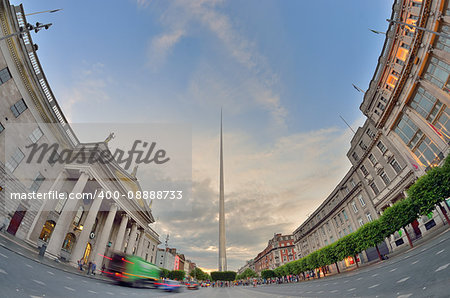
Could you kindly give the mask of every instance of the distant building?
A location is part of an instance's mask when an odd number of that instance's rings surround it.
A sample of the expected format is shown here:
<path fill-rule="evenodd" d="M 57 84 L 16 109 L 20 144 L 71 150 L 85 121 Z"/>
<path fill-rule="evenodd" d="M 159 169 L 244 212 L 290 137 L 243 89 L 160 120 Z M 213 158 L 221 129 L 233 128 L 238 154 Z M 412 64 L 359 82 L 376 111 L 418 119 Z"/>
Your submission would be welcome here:
<path fill-rule="evenodd" d="M 241 274 L 248 268 L 249 268 L 254 271 L 255 271 L 255 263 L 254 259 L 250 259 L 252 260 L 248 260 L 245 265 L 240 268 L 237 272 L 237 274 Z"/>
<path fill-rule="evenodd" d="M 269 269 L 274 269 L 280 266 L 296 259 L 294 240 L 293 235 L 289 235 L 275 234 L 273 238 L 269 240 L 267 247 L 255 257 L 254 262 L 254 270 L 258 273 L 264 270 Z"/>

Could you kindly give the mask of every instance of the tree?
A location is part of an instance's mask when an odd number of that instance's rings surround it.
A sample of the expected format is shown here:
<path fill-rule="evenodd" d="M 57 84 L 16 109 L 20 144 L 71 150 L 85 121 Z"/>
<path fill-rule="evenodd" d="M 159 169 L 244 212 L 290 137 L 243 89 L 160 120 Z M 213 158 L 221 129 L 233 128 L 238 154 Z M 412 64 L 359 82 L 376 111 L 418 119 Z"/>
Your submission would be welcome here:
<path fill-rule="evenodd" d="M 430 213 L 435 209 L 437 204 L 439 206 L 450 226 L 450 220 L 444 208 L 442 207 L 441 202 L 450 196 L 450 154 L 446 159 L 444 165 L 441 167 L 436 167 L 427 172 L 427 174 L 419 178 L 407 191 L 409 197 L 416 206 L 420 215 L 426 215 Z"/>
<path fill-rule="evenodd" d="M 257 277 L 258 275 L 255 271 L 250 268 L 246 268 L 243 273 L 239 274 L 236 278 L 237 279 L 244 279 Z"/>
<path fill-rule="evenodd" d="M 357 230 L 356 234 L 357 244 L 357 250 L 361 251 L 365 250 L 371 247 L 375 247 L 377 251 L 379 259 L 382 260 L 382 258 L 378 246 L 385 239 L 382 222 L 379 220 L 375 220 L 368 223 L 363 226 Z"/>
<path fill-rule="evenodd" d="M 185 271 L 181 270 L 172 270 L 174 271 L 170 271 L 169 276 L 169 278 L 173 280 L 177 280 L 182 281 L 184 279 L 185 275 Z"/>
<path fill-rule="evenodd" d="M 209 279 L 209 275 L 201 270 L 200 268 L 196 267 L 191 271 L 190 276 L 197 280 L 203 281 L 201 280 L 207 280 Z"/>
<path fill-rule="evenodd" d="M 357 245 L 356 232 L 354 232 L 344 237 L 337 241 L 336 248 L 338 252 L 338 255 L 340 259 L 341 260 L 349 256 L 353 256 L 355 260 L 357 267 L 359 267 L 358 262 L 356 256 L 360 251 L 358 249 Z"/>
<path fill-rule="evenodd" d="M 411 198 L 408 197 L 396 203 L 392 206 L 386 209 L 383 214 L 379 219 L 382 225 L 383 233 L 385 237 L 389 236 L 402 228 L 404 228 L 413 221 L 417 218 L 418 209 L 416 205 L 412 203 Z M 409 243 L 410 247 L 414 247 L 413 246 L 411 239 L 406 229 L 404 229 Z"/>
<path fill-rule="evenodd" d="M 170 271 L 164 268 L 159 268 L 161 269 L 160 273 L 160 277 L 163 278 L 169 278 Z"/>
<path fill-rule="evenodd" d="M 221 272 L 217 271 L 215 272 L 211 272 L 211 279 L 214 281 L 234 281 L 236 278 L 236 272 L 232 271 L 227 271 Z"/>
<path fill-rule="evenodd" d="M 273 270 L 263 270 L 261 273 L 261 278 L 266 279 L 268 279 L 276 277 L 275 271 Z"/>

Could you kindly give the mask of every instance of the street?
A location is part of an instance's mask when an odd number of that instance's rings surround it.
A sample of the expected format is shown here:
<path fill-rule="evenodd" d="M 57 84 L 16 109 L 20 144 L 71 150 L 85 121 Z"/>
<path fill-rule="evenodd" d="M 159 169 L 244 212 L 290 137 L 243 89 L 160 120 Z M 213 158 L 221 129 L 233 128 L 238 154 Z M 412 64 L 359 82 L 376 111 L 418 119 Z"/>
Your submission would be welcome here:
<path fill-rule="evenodd" d="M 204 288 L 197 291 L 185 291 L 179 294 L 174 294 L 152 289 L 123 287 L 113 283 L 62 271 L 39 263 L 15 253 L 0 246 L 0 286 L 2 290 L 1 297 L 121 297 L 125 296 L 148 297 L 158 297 L 170 295 L 181 297 L 274 297 L 282 296 L 325 297 L 421 297 L 429 296 L 438 297 L 448 297 L 448 286 L 450 282 L 450 257 L 448 247 L 450 243 L 450 232 L 447 231 L 439 236 L 415 248 L 386 261 L 349 272 L 336 275 L 318 280 L 290 284 L 259 286 L 257 288 L 249 287 L 217 288 Z"/>

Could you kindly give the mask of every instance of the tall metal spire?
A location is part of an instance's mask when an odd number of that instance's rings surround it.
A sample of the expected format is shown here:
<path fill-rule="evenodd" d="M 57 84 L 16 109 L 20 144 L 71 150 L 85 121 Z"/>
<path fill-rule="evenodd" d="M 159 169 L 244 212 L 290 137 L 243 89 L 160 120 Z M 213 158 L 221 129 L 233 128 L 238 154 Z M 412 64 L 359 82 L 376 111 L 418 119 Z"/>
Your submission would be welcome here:
<path fill-rule="evenodd" d="M 226 247 L 225 242 L 226 244 L 225 225 L 225 217 L 224 194 L 224 186 L 223 163 L 223 147 L 222 124 L 222 108 L 221 113 L 220 136 L 220 183 L 219 206 L 219 271 L 227 271 L 226 252 Z"/>

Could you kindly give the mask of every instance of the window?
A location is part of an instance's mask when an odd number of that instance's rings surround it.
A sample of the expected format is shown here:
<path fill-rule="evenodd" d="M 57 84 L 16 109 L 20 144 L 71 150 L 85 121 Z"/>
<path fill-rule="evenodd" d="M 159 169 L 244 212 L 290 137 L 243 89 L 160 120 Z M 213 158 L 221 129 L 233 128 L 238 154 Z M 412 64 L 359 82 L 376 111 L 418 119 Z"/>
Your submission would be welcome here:
<path fill-rule="evenodd" d="M 339 226 L 339 224 L 336 217 L 334 217 L 334 220 L 336 224 L 336 226 Z"/>
<path fill-rule="evenodd" d="M 40 128 L 39 127 L 37 128 L 29 135 L 29 139 L 30 139 L 32 143 L 36 143 L 43 135 L 43 134 Z"/>
<path fill-rule="evenodd" d="M 421 87 L 419 87 L 412 100 L 410 106 L 422 116 L 422 117 L 430 122 L 433 122 L 439 111 L 442 107 L 442 103 L 427 91 Z"/>
<path fill-rule="evenodd" d="M 64 242 L 63 243 L 62 249 L 66 251 L 71 252 L 72 247 L 76 240 L 76 238 L 74 234 L 72 233 L 68 233 L 65 238 Z"/>
<path fill-rule="evenodd" d="M 441 89 L 449 93 L 450 93 L 449 75 L 450 73 L 450 65 L 442 61 L 437 59 L 435 56 L 430 59 L 430 63 L 425 74 L 424 73 L 424 78 L 428 80 Z"/>
<path fill-rule="evenodd" d="M 359 217 L 358 222 L 360 227 L 364 225 L 364 223 L 362 219 L 360 218 Z"/>
<path fill-rule="evenodd" d="M 45 177 L 40 173 L 39 172 L 37 176 L 30 187 L 30 191 L 32 192 L 36 192 L 40 187 L 45 179 Z"/>
<path fill-rule="evenodd" d="M 350 180 L 350 186 L 351 184 L 352 188 L 356 187 L 356 185 L 353 179 Z"/>
<path fill-rule="evenodd" d="M 373 191 L 375 195 L 378 195 L 379 193 L 379 191 L 374 181 L 371 181 L 373 182 L 369 185 Z"/>
<path fill-rule="evenodd" d="M 367 169 L 366 169 L 364 165 L 363 164 L 360 168 L 362 172 L 364 175 L 365 176 L 367 176 L 369 173 Z"/>
<path fill-rule="evenodd" d="M 378 101 L 377 108 L 380 109 L 382 111 L 384 111 L 385 107 L 385 105 L 383 103 L 379 102 Z"/>
<path fill-rule="evenodd" d="M 380 176 L 385 184 L 386 186 L 390 184 L 390 180 L 386 173 L 383 171 L 380 175 Z"/>
<path fill-rule="evenodd" d="M 342 238 L 342 232 L 340 231 L 338 232 L 339 238 Z"/>
<path fill-rule="evenodd" d="M 334 240 L 333 236 L 330 236 L 330 243 L 333 243 L 334 241 Z"/>
<path fill-rule="evenodd" d="M 342 218 L 340 213 L 339 215 L 338 213 L 338 217 L 341 224 L 343 224 L 344 223 Z"/>
<path fill-rule="evenodd" d="M 8 68 L 3 68 L 5 69 L 0 70 L 0 85 L 4 84 L 6 82 L 10 79 L 11 79 L 11 75 Z"/>
<path fill-rule="evenodd" d="M 367 145 L 365 145 L 363 141 L 360 141 L 359 145 L 361 149 L 366 150 L 367 150 Z"/>
<path fill-rule="evenodd" d="M 324 245 L 327 246 L 328 244 L 328 242 L 326 238 L 324 241 Z"/>
<path fill-rule="evenodd" d="M 9 160 L 5 163 L 5 167 L 11 172 L 14 172 L 15 170 L 23 159 L 24 159 L 24 155 L 22 151 L 18 148 L 16 150 Z"/>
<path fill-rule="evenodd" d="M 415 154 L 424 165 L 429 165 L 433 163 L 440 153 L 440 151 L 438 147 L 432 142 L 432 140 L 427 137 L 425 137 L 413 151 Z"/>
<path fill-rule="evenodd" d="M 440 50 L 447 52 L 450 52 L 450 40 L 446 38 L 435 36 L 439 38 L 437 38 L 437 42 L 435 47 Z M 444 34 L 450 35 L 450 27 L 447 25 L 442 25 L 441 30 L 442 33 L 446 33 Z"/>
<path fill-rule="evenodd" d="M 345 227 L 343 230 L 344 235 L 347 235 L 347 231 Z"/>
<path fill-rule="evenodd" d="M 343 210 L 342 213 L 346 221 L 347 219 L 348 221 L 348 217 L 345 210 Z"/>
<path fill-rule="evenodd" d="M 348 227 L 349 233 L 353 232 L 353 230 L 351 226 L 352 225 L 348 225 Z"/>
<path fill-rule="evenodd" d="M 375 136 L 375 132 L 373 131 L 369 128 L 366 130 L 366 134 L 371 138 L 374 138 Z"/>
<path fill-rule="evenodd" d="M 390 164 L 393 168 L 397 174 L 401 172 L 401 167 L 398 162 L 394 159 L 392 159 L 392 162 L 391 160 Z"/>
<path fill-rule="evenodd" d="M 377 161 L 376 158 L 372 155 L 374 154 L 370 154 L 368 158 L 369 158 L 369 159 L 373 166 L 374 165 L 378 162 Z"/>
<path fill-rule="evenodd" d="M 380 141 L 377 143 L 377 146 L 382 153 L 384 154 L 387 150 L 383 143 Z"/>
<path fill-rule="evenodd" d="M 367 213 L 366 216 L 369 222 L 371 222 L 373 220 L 371 214 L 369 213 Z"/>
<path fill-rule="evenodd" d="M 13 105 L 12 104 L 11 108 L 10 108 L 13 114 L 16 118 L 21 114 L 27 109 L 27 107 L 23 99 L 21 99 Z"/>
<path fill-rule="evenodd" d="M 328 222 L 327 221 L 326 225 L 329 232 L 331 232 L 330 226 Z"/>
<path fill-rule="evenodd" d="M 359 157 L 355 151 L 354 153 L 353 151 L 352 156 L 355 161 L 358 161 L 359 159 Z"/>
<path fill-rule="evenodd" d="M 321 230 L 323 235 L 326 236 L 325 230 L 324 229 L 322 225 Z"/>
<path fill-rule="evenodd" d="M 1 122 L 0 123 L 0 133 L 3 132 L 5 128 Z"/>
<path fill-rule="evenodd" d="M 81 205 L 78 209 L 74 219 L 73 223 L 75 226 L 79 226 L 81 220 L 84 212 L 84 210 L 82 206 Z"/>
<path fill-rule="evenodd" d="M 64 199 L 59 199 L 56 206 L 55 207 L 55 212 L 59 214 L 61 213 L 67 201 L 67 198 L 64 197 Z"/>
<path fill-rule="evenodd" d="M 356 204 L 353 200 L 351 204 L 352 205 L 354 212 L 357 213 L 358 211 Z"/>
<path fill-rule="evenodd" d="M 362 207 L 364 207 L 366 204 L 362 196 L 363 195 L 358 195 L 358 198 Z"/>

